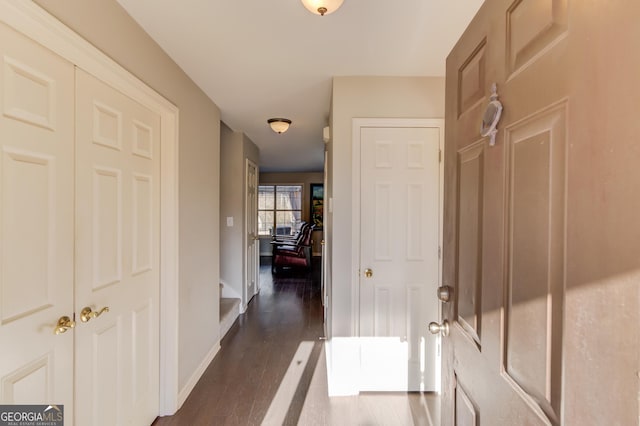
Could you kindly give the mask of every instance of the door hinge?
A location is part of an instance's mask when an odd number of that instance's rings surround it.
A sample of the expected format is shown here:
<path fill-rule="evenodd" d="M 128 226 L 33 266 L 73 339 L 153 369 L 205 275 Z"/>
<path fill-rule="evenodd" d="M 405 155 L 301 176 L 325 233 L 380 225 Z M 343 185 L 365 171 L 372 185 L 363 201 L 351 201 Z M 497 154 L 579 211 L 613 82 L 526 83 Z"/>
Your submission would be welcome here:
<path fill-rule="evenodd" d="M 440 245 L 438 248 L 438 258 L 441 259 L 442 257 L 442 253 Z"/>
<path fill-rule="evenodd" d="M 442 151 L 443 150 L 439 149 L 439 162 L 442 162 Z"/>

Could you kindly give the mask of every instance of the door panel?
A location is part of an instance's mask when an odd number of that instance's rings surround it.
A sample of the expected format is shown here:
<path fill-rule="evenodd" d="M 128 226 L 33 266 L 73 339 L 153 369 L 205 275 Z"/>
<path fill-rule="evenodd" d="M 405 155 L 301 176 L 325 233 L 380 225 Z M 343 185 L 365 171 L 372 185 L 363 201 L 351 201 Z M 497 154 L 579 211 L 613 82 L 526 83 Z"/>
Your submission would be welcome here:
<path fill-rule="evenodd" d="M 0 343 L 0 404 L 65 404 L 66 420 L 73 422 L 73 330 L 55 336 L 54 329 L 59 318 L 63 316 L 73 317 L 73 124 L 73 99 L 65 94 L 73 92 L 74 69 L 71 64 L 0 23 L 0 192 Z"/>
<path fill-rule="evenodd" d="M 439 168 L 440 128 L 361 128 L 361 198 L 360 285 L 360 334 L 362 351 L 361 390 L 436 390 L 435 370 L 437 339 L 427 334 L 425 324 L 437 314 L 437 305 L 433 297 L 439 278 L 438 248 L 439 244 Z M 372 271 L 369 276 L 364 270 Z"/>
<path fill-rule="evenodd" d="M 76 400 L 78 404 L 78 421 L 85 424 L 151 423 L 158 412 L 159 331 L 158 327 L 159 275 L 159 116 L 81 70 L 77 70 L 76 79 L 77 154 L 76 195 L 77 224 L 76 313 L 88 307 L 98 312 L 105 306 L 108 310 L 80 325 L 76 330 Z"/>
<path fill-rule="evenodd" d="M 510 211 L 508 245 L 508 273 L 506 285 L 507 299 L 505 322 L 506 336 L 505 341 L 506 355 L 505 370 L 510 377 L 535 400 L 550 417 L 557 419 L 560 411 L 562 366 L 562 313 L 564 281 L 565 225 L 566 206 L 565 199 L 566 171 L 565 151 L 566 127 L 566 103 L 549 109 L 505 129 L 505 145 L 509 153 L 508 178 L 509 182 L 508 207 Z"/>
<path fill-rule="evenodd" d="M 637 76 L 640 72 L 640 55 L 636 46 L 640 31 L 635 23 L 640 16 L 640 3 L 629 1 L 613 3 L 558 0 L 487 0 L 447 59 L 444 252 L 443 281 L 454 288 L 454 302 L 443 305 L 444 316 L 451 324 L 451 335 L 443 339 L 443 424 L 509 425 L 514 424 L 634 424 L 638 422 L 637 374 L 640 343 L 638 336 L 640 260 L 628 254 L 640 251 L 640 222 L 630 213 L 640 207 L 639 199 L 628 183 L 640 179 L 637 165 L 640 161 L 636 136 L 640 130 L 633 114 L 640 98 Z M 496 83 L 504 111 L 494 147 L 478 135 L 491 84 Z M 623 324 L 633 324 L 631 335 Z"/>
<path fill-rule="evenodd" d="M 484 143 L 480 142 L 472 145 L 458 153 L 458 179 L 459 183 L 458 196 L 458 240 L 457 279 L 458 287 L 456 304 L 457 310 L 457 321 L 479 347 L 481 343 L 482 300 L 482 227 L 483 195 Z"/>
<path fill-rule="evenodd" d="M 258 291 L 259 283 L 258 276 L 259 262 L 258 216 L 257 198 L 258 182 L 258 170 L 257 165 L 247 159 L 246 162 L 246 209 L 245 213 L 246 219 L 246 254 L 245 277 L 246 281 L 245 288 L 246 293 L 245 298 L 247 304 Z"/>
<path fill-rule="evenodd" d="M 567 32 L 567 6 L 568 0 L 554 0 L 536 1 L 518 0 L 512 2 L 506 13 L 506 51 L 508 71 L 512 73 L 527 66 L 530 61 L 535 61 L 538 56 L 544 54 L 544 51 L 560 39 Z"/>
<path fill-rule="evenodd" d="M 455 393 L 455 426 L 477 426 L 479 418 L 475 403 L 472 401 L 459 382 L 456 382 Z"/>

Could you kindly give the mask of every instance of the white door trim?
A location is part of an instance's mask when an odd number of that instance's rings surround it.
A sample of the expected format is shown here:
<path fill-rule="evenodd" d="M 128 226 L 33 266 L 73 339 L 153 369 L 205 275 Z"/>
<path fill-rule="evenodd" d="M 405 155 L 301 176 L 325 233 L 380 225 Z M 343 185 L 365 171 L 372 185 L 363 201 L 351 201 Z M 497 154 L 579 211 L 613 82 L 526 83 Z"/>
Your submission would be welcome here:
<path fill-rule="evenodd" d="M 439 247 L 442 248 L 443 230 L 443 225 L 444 161 L 444 119 L 414 118 L 353 118 L 352 123 L 352 228 L 352 252 L 351 297 L 351 313 L 352 317 L 351 336 L 360 336 L 360 303 L 359 280 L 360 246 L 360 229 L 359 225 L 361 214 L 361 202 L 360 198 L 361 190 L 361 169 L 360 165 L 361 151 L 361 129 L 374 127 L 381 128 L 405 128 L 409 127 L 426 128 L 439 128 L 440 132 L 439 146 L 441 154 L 441 160 L 439 166 L 440 183 L 439 188 Z M 440 256 L 438 270 L 438 287 L 442 281 L 442 256 Z"/>
<path fill-rule="evenodd" d="M 3 0 L 0 4 L 0 21 L 6 24 L 72 63 L 126 94 L 161 116 L 161 184 L 160 297 L 160 409 L 159 415 L 167 415 L 175 413 L 178 407 L 178 223 L 178 108 L 40 7 L 31 1 L 15 0 Z"/>

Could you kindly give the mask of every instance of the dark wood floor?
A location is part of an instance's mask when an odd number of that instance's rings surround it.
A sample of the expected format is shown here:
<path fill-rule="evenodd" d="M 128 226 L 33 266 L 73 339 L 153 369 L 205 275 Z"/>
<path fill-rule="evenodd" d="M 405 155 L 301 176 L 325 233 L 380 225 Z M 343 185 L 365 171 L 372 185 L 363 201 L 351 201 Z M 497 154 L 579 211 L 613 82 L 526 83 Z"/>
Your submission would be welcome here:
<path fill-rule="evenodd" d="M 318 341 L 323 335 L 319 258 L 315 259 L 311 271 L 286 272 L 272 277 L 269 258 L 262 258 L 260 272 L 260 293 L 251 301 L 245 314 L 241 315 L 221 342 L 220 350 L 180 410 L 174 416 L 157 419 L 153 425 L 259 425 L 264 417 L 283 377 L 301 341 Z"/>

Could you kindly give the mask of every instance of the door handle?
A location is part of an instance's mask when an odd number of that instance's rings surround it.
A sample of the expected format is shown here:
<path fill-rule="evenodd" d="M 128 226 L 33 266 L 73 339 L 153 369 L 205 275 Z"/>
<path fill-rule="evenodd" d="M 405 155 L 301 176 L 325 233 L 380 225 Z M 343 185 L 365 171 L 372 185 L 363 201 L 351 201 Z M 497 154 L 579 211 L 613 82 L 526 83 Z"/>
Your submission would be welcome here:
<path fill-rule="evenodd" d="M 449 302 L 451 299 L 451 297 L 454 289 L 449 286 L 445 285 L 446 286 L 441 286 L 437 288 L 438 299 L 443 302 Z"/>
<path fill-rule="evenodd" d="M 368 268 L 366 270 L 365 268 L 364 274 L 366 278 L 371 278 L 373 276 L 373 272 L 372 269 Z"/>
<path fill-rule="evenodd" d="M 61 316 L 58 321 L 55 328 L 54 329 L 54 334 L 58 335 L 66 332 L 67 330 L 75 327 L 75 321 L 73 321 L 70 317 L 66 316 Z"/>
<path fill-rule="evenodd" d="M 88 307 L 86 307 L 82 309 L 80 318 L 82 322 L 87 322 L 94 318 L 96 318 L 106 312 L 109 312 L 109 307 L 104 307 L 99 311 L 92 311 L 92 308 L 87 306 Z"/>
<path fill-rule="evenodd" d="M 435 334 L 440 334 L 440 333 L 445 337 L 449 335 L 449 324 L 447 320 L 444 320 L 441 325 L 436 322 L 431 322 L 428 326 L 430 333 Z"/>

